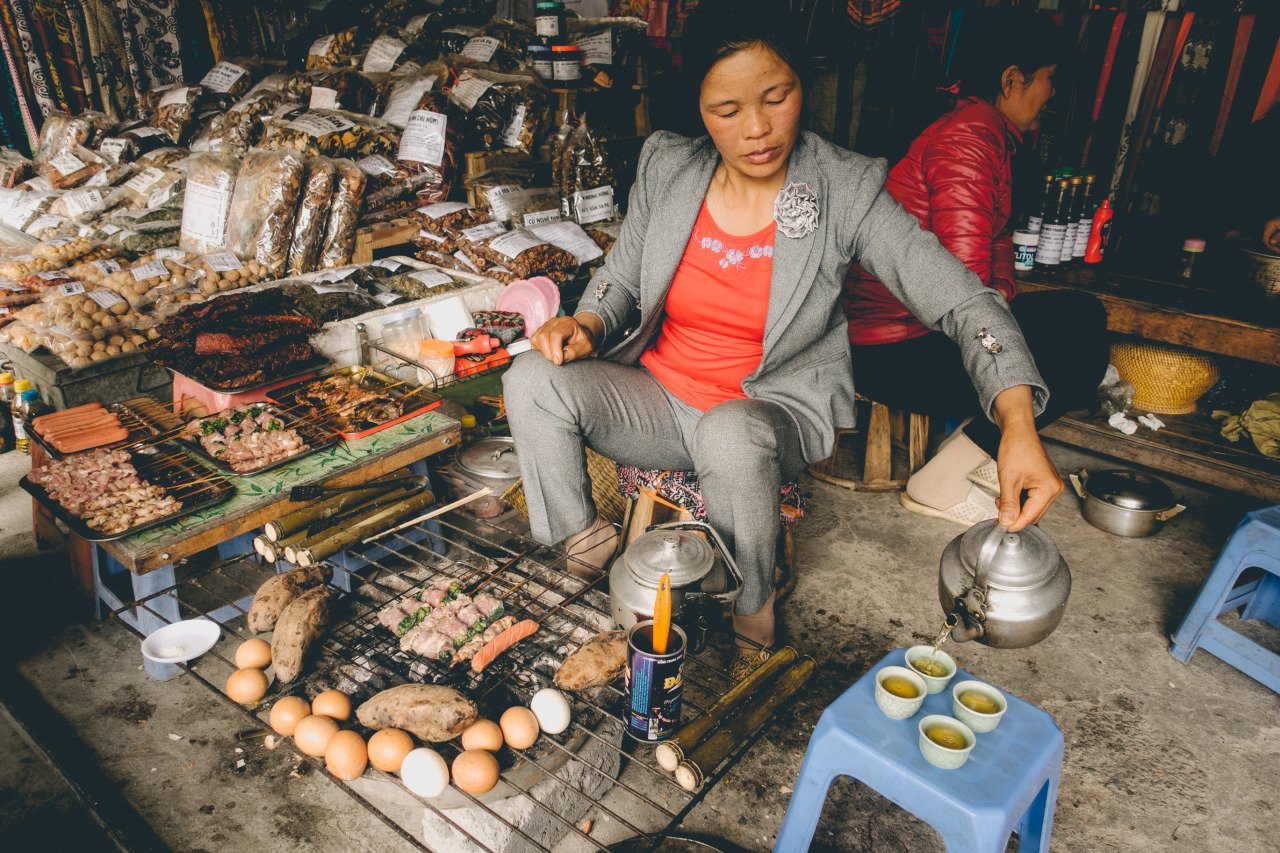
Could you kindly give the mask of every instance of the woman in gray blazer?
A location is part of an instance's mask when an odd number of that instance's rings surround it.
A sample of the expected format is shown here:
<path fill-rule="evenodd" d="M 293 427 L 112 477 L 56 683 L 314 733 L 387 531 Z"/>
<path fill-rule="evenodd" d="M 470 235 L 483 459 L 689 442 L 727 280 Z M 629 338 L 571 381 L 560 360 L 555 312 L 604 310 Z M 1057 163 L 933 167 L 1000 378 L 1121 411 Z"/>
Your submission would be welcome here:
<path fill-rule="evenodd" d="M 999 464 L 1007 482 L 1000 515 L 1015 530 L 1039 520 L 1063 486 L 1035 433 L 1034 418 L 1049 396 L 1008 307 L 883 190 L 887 163 L 848 152 L 800 129 L 802 94 L 798 42 L 789 31 L 787 8 L 768 0 L 704 0 L 687 21 L 683 42 L 687 68 L 708 135 L 693 140 L 661 131 L 645 142 L 620 236 L 572 317 L 553 318 L 533 335 L 534 351 L 518 358 L 504 379 L 506 404 L 520 456 L 533 536 L 546 544 L 561 543 L 588 569 L 602 570 L 616 548 L 616 531 L 596 517 L 583 446 L 626 465 L 698 473 L 709 522 L 725 539 L 746 579 L 735 608 L 734 626 L 741 639 L 734 674 L 740 678 L 765 659 L 774 640 L 773 578 L 780 486 L 831 451 L 835 426 L 854 422 L 853 374 L 845 319 L 838 303 L 845 271 L 854 257 L 929 327 L 943 331 L 958 343 L 984 409 L 1003 430 Z M 721 341 L 716 306 L 698 299 L 714 290 L 726 317 L 742 313 L 732 294 L 745 254 L 724 257 L 722 278 L 696 253 L 721 244 L 701 231 L 753 237 L 752 260 L 772 263 L 765 290 L 756 291 L 763 324 L 754 334 L 759 360 L 720 403 L 703 410 L 659 381 L 649 357 L 677 323 L 698 332 L 711 349 L 741 352 L 741 323 L 727 321 Z M 687 362 L 690 382 L 719 367 L 711 355 Z"/>

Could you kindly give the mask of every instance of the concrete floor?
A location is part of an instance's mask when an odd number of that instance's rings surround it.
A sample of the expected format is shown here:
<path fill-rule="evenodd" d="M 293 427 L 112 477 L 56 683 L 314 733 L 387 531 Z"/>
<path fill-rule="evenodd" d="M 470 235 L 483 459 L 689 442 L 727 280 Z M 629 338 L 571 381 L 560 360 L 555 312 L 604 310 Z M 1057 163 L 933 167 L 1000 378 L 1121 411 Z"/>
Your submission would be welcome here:
<path fill-rule="evenodd" d="M 1072 499 L 1062 498 L 1042 525 L 1058 544 L 1075 573 L 1073 596 L 1060 630 L 1032 649 L 998 651 L 972 644 L 952 649 L 961 666 L 1050 712 L 1066 735 L 1066 754 L 1052 848 L 1064 851 L 1182 850 L 1251 851 L 1274 849 L 1280 772 L 1280 705 L 1276 695 L 1201 651 L 1187 666 L 1167 654 L 1167 635 L 1180 620 L 1224 540 L 1250 503 L 1173 483 L 1190 508 L 1153 539 L 1124 541 L 1084 524 Z M 0 569 L 8 606 L 0 625 L 3 653 L 91 748 L 99 764 L 167 845 L 178 850 L 395 850 L 408 845 L 323 777 L 290 775 L 297 763 L 290 752 L 234 742 L 245 720 L 188 676 L 161 684 L 145 679 L 135 637 L 117 622 L 91 622 L 58 554 L 36 555 L 29 531 L 29 502 L 13 485 L 28 467 L 26 456 L 0 456 Z M 790 641 L 820 663 L 808 694 L 794 704 L 686 822 L 688 830 L 718 836 L 751 850 L 769 849 L 786 807 L 809 734 L 823 708 L 890 648 L 912 644 L 935 631 L 941 617 L 935 592 L 938 557 L 960 528 L 919 518 L 900 508 L 894 495 L 851 493 L 811 481 L 810 512 L 799 531 L 799 586 L 782 611 Z M 0 849 L 108 849 L 105 837 L 65 785 L 0 716 Z M 852 780 L 835 786 L 812 849 L 848 851 L 941 851 L 935 832 Z M 1063 471 L 1091 460 L 1060 447 L 1051 450 Z M 1275 649 L 1277 637 L 1250 625 Z"/>

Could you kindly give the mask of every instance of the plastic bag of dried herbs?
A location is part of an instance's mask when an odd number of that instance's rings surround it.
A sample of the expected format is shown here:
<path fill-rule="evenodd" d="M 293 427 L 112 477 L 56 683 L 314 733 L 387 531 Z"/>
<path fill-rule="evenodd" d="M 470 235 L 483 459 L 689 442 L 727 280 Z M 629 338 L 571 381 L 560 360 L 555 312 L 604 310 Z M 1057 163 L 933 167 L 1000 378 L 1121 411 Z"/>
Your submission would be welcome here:
<path fill-rule="evenodd" d="M 353 253 L 357 226 L 360 216 L 367 179 L 365 174 L 353 161 L 343 159 L 333 161 L 337 171 L 318 267 L 322 269 L 329 269 L 349 263 Z"/>
<path fill-rule="evenodd" d="M 449 75 L 449 68 L 441 62 L 433 62 L 423 67 L 409 71 L 401 71 L 390 76 L 375 110 L 376 115 L 396 127 L 402 130 L 406 127 L 410 114 L 416 109 L 425 94 L 442 88 Z"/>
<path fill-rule="evenodd" d="M 563 207 L 566 217 L 582 225 L 615 218 L 617 214 L 615 199 L 615 179 L 604 148 L 592 133 L 584 116 L 564 147 L 559 162 L 552 164 L 558 175 Z"/>
<path fill-rule="evenodd" d="M 545 131 L 550 97 L 544 86 L 531 75 L 508 75 L 477 69 L 463 70 L 448 92 L 450 100 L 464 112 L 466 117 L 468 147 L 474 149 L 515 148 L 530 154 L 534 153 Z"/>
<path fill-rule="evenodd" d="M 204 91 L 201 86 L 175 86 L 160 93 L 151 121 L 152 126 L 162 130 L 171 142 L 176 145 L 183 145 L 189 137 L 197 116 L 197 109 Z"/>
<path fill-rule="evenodd" d="M 303 158 L 291 152 L 253 149 L 246 154 L 237 177 L 228 217 L 226 246 L 244 260 L 253 259 L 264 265 L 273 277 L 279 277 L 285 270 L 298 202 L 306 169 Z"/>
<path fill-rule="evenodd" d="M 306 171 L 289 248 L 286 269 L 287 274 L 296 275 L 314 270 L 318 262 L 335 182 L 336 169 L 332 161 L 325 158 L 309 158 L 306 162 Z"/>
<path fill-rule="evenodd" d="M 266 130 L 259 147 L 270 150 L 289 150 L 305 156 L 336 156 L 357 158 L 375 154 L 394 155 L 398 147 L 400 135 L 395 127 L 379 119 L 336 110 L 310 110 L 293 118 L 274 118 L 267 121 Z"/>
<path fill-rule="evenodd" d="M 48 178 L 48 167 L 52 159 L 77 147 L 96 148 L 101 140 L 117 123 L 102 113 L 87 111 L 74 117 L 62 112 L 55 111 L 46 117 L 42 125 L 33 158 L 36 174 Z"/>
<path fill-rule="evenodd" d="M 192 154 L 186 162 L 187 181 L 181 217 L 181 248 L 194 254 L 203 254 L 223 248 L 226 244 L 226 226 L 241 160 L 233 157 L 213 154 Z"/>
<path fill-rule="evenodd" d="M 288 104 L 301 109 L 301 104 L 291 99 L 289 95 L 279 91 L 265 90 L 246 96 L 225 113 L 215 116 L 197 132 L 190 146 L 193 152 L 211 153 L 241 156 L 260 139 L 263 131 L 263 119 L 284 105 Z"/>
<path fill-rule="evenodd" d="M 356 36 L 356 29 L 353 28 L 318 37 L 309 48 L 305 63 L 306 69 L 310 71 L 331 68 L 340 64 L 344 55 L 350 52 Z"/>

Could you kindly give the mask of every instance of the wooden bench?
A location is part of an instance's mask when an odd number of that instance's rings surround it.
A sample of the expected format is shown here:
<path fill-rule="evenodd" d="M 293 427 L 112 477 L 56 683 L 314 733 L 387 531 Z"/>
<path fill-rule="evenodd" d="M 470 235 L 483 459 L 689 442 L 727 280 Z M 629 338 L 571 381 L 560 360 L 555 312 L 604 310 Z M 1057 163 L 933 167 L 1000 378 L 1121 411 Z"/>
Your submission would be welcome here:
<path fill-rule="evenodd" d="M 1265 320 L 1280 314 L 1275 306 L 1255 300 L 1232 300 L 1220 292 L 1086 269 L 1051 278 L 1033 275 L 1018 282 L 1023 292 L 1071 288 L 1095 294 L 1108 310 L 1108 328 L 1114 333 L 1185 347 L 1220 356 L 1280 367 L 1280 327 Z M 1280 462 L 1261 456 L 1247 438 L 1236 445 L 1220 437 L 1218 424 L 1203 413 L 1181 416 L 1160 416 L 1167 426 L 1158 432 L 1142 429 L 1128 437 L 1086 412 L 1070 413 L 1042 432 L 1046 438 L 1273 503 L 1280 502 Z"/>

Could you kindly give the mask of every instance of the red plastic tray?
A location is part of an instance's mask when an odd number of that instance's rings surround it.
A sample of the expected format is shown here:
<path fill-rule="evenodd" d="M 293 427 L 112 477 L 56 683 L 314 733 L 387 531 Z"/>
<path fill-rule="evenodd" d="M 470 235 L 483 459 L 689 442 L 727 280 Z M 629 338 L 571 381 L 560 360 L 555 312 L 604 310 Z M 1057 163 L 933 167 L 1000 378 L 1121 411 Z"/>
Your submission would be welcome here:
<path fill-rule="evenodd" d="M 400 397 L 407 396 L 411 393 L 424 401 L 422 405 L 388 422 L 360 431 L 347 431 L 339 430 L 339 436 L 348 441 L 359 440 L 401 423 L 440 406 L 442 398 L 430 391 L 421 388 L 415 392 L 401 393 Z M 352 372 L 355 368 L 347 367 L 328 371 L 272 389 L 267 396 L 272 402 L 282 405 L 295 405 L 293 394 L 307 384 L 333 376 Z M 388 385 L 396 385 L 391 379 L 369 369 L 368 374 L 379 379 Z"/>

